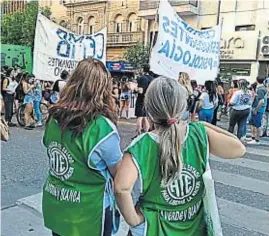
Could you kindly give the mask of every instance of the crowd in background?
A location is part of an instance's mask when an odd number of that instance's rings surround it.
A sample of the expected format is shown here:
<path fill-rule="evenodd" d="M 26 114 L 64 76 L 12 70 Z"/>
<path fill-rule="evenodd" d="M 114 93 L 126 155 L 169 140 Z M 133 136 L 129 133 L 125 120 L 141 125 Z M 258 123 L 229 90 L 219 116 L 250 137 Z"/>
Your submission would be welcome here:
<path fill-rule="evenodd" d="M 49 109 L 50 117 L 45 128 L 43 143 L 47 150 L 50 170 L 44 184 L 42 198 L 42 209 L 45 226 L 52 231 L 53 236 L 74 235 L 103 235 L 108 236 L 116 233 L 120 222 L 118 208 L 131 230 L 128 235 L 139 236 L 147 234 L 152 235 L 208 235 L 212 225 L 203 214 L 205 207 L 203 200 L 205 189 L 202 176 L 205 172 L 208 161 L 208 151 L 216 156 L 224 158 L 237 158 L 244 155 L 246 147 L 232 134 L 206 122 L 189 122 L 189 117 L 196 119 L 196 114 L 209 122 L 213 121 L 215 110 L 220 104 L 215 83 L 210 81 L 203 86 L 193 86 L 186 74 L 180 74 L 180 82 L 185 86 L 180 86 L 177 80 L 162 77 L 154 78 L 147 65 L 137 80 L 137 86 L 132 87 L 132 83 L 123 80 L 118 87 L 115 80 L 113 86 L 111 76 L 103 63 L 95 59 L 83 59 L 78 65 L 61 92 L 59 101 Z M 124 114 L 123 108 L 130 106 L 131 93 L 136 94 L 135 113 L 137 120 L 137 136 L 121 154 L 120 137 L 117 128 L 118 117 Z M 115 107 L 118 103 L 118 113 Z M 115 197 L 118 203 L 116 208 Z M 61 161 L 66 160 L 66 165 Z"/>
<path fill-rule="evenodd" d="M 28 130 L 43 126 L 43 120 L 41 108 L 41 101 L 48 105 L 54 104 L 58 101 L 60 89 L 64 86 L 64 81 L 67 79 L 68 73 L 67 71 L 63 71 L 59 80 L 55 82 L 45 81 L 38 80 L 33 74 L 20 70 L 22 69 L 18 66 L 12 67 L 6 66 L 1 67 L 1 113 L 4 114 L 5 120 L 10 127 L 17 126 L 12 120 L 13 116 L 17 111 L 20 105 L 24 105 L 25 106 L 23 119 L 25 124 L 24 128 Z M 33 111 L 35 114 L 35 119 L 33 119 Z"/>
<path fill-rule="evenodd" d="M 229 91 L 225 90 L 223 82 L 218 78 L 214 81 L 207 81 L 203 84 L 197 84 L 197 80 L 193 80 L 185 73 L 180 73 L 178 80 L 185 90 L 188 101 L 187 100 L 188 107 L 182 119 L 186 121 L 190 120 L 193 121 L 198 120 L 207 122 L 216 125 L 224 113 L 229 117 L 229 125 L 228 130 L 233 133 L 236 130 L 238 138 L 244 142 L 249 141 L 253 144 L 258 144 L 260 135 L 267 136 L 269 117 L 268 87 L 269 79 L 262 78 L 258 77 L 256 83 L 250 84 L 244 79 L 232 80 Z M 69 75 L 67 71 L 62 72 L 60 78 L 56 82 L 44 81 L 39 81 L 34 75 L 27 72 L 23 72 L 19 66 L 13 67 L 5 66 L 1 68 L 1 87 L 2 111 L 9 126 L 16 126 L 12 121 L 13 114 L 20 104 L 25 104 L 25 129 L 32 129 L 35 127 L 42 126 L 42 113 L 40 109 L 40 104 L 42 101 L 49 105 L 56 104 L 59 98 L 59 94 L 64 86 Z M 119 118 L 125 117 L 126 119 L 130 119 L 130 104 L 132 103 L 135 107 L 135 116 L 137 117 L 136 132 L 136 136 L 153 128 L 149 121 L 144 108 L 144 98 L 149 84 L 158 76 L 151 72 L 149 66 L 145 65 L 143 72 L 136 79 L 136 84 L 125 75 L 120 79 L 113 78 L 113 97 L 115 101 Z M 247 124 L 251 126 L 252 135 L 251 140 L 246 140 Z M 32 116 L 34 110 L 36 117 L 36 121 L 33 121 Z"/>
<path fill-rule="evenodd" d="M 188 95 L 188 103 L 187 116 L 191 120 L 198 120 L 207 122 L 216 125 L 218 120 L 219 122 L 223 114 L 226 114 L 229 119 L 229 132 L 233 133 L 236 126 L 237 126 L 237 136 L 242 142 L 246 143 L 248 140 L 250 144 L 259 144 L 259 140 L 260 136 L 267 136 L 269 104 L 269 78 L 258 77 L 255 83 L 250 85 L 246 79 L 232 80 L 231 87 L 228 92 L 226 92 L 223 84 L 219 78 L 214 81 L 207 81 L 202 85 L 198 86 L 196 80 L 190 80 L 187 74 L 181 73 L 179 80 L 180 84 L 185 88 Z M 252 135 L 250 140 L 246 139 L 247 129 L 247 124 L 250 124 Z"/>
<path fill-rule="evenodd" d="M 269 105 L 269 78 L 258 77 L 256 82 L 251 84 L 244 78 L 231 81 L 230 89 L 225 89 L 224 83 L 218 78 L 214 81 L 207 81 L 203 84 L 197 84 L 197 80 L 193 80 L 185 73 L 180 73 L 178 81 L 183 87 L 188 98 L 187 104 L 187 109 L 182 120 L 189 121 L 204 121 L 216 125 L 221 119 L 223 115 L 228 116 L 229 122 L 228 131 L 232 133 L 236 131 L 238 137 L 244 144 L 248 141 L 251 144 L 259 144 L 259 136 L 267 136 Z M 118 87 L 116 82 L 114 83 L 113 91 L 117 91 L 117 95 L 113 94 L 119 107 L 119 116 L 121 119 L 123 110 L 126 109 L 126 118 L 129 118 L 129 106 L 132 95 L 136 93 L 135 115 L 137 118 L 137 135 L 149 131 L 151 127 L 144 109 L 144 97 L 149 85 L 155 76 L 151 73 L 149 68 L 146 64 L 143 75 L 137 78 L 137 87 L 131 91 L 130 84 L 126 78 Z M 246 136 L 248 123 L 251 128 L 252 135 L 249 140 Z"/>

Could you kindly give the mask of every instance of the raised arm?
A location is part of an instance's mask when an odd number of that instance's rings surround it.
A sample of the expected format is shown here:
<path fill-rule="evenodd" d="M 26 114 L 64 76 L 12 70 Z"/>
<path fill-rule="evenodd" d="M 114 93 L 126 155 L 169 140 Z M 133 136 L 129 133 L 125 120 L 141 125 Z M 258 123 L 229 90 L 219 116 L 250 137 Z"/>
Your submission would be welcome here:
<path fill-rule="evenodd" d="M 210 153 L 216 156 L 229 159 L 242 157 L 245 154 L 246 150 L 245 146 L 243 145 L 237 137 L 230 133 L 222 129 L 205 122 L 200 122 L 206 127 L 207 135 L 208 133 L 209 149 Z"/>

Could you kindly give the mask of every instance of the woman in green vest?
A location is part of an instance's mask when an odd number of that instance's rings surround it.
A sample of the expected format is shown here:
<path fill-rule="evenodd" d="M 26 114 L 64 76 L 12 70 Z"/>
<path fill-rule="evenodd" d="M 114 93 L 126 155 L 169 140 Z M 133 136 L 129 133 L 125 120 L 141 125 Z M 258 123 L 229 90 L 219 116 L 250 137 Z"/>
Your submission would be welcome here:
<path fill-rule="evenodd" d="M 60 99 L 49 111 L 50 116 L 44 133 L 43 142 L 47 150 L 49 161 L 49 173 L 43 189 L 43 213 L 45 226 L 51 230 L 55 236 L 110 236 L 112 231 L 112 221 L 114 210 L 114 200 L 112 190 L 112 180 L 120 163 L 122 154 L 120 150 L 119 141 L 119 136 L 115 126 L 117 119 L 114 100 L 112 96 L 112 80 L 103 63 L 95 59 L 85 59 L 80 62 L 60 94 Z"/>
<path fill-rule="evenodd" d="M 245 148 L 235 136 L 221 129 L 206 123 L 188 123 L 180 121 L 185 112 L 187 99 L 183 89 L 176 80 L 160 77 L 152 82 L 147 91 L 145 99 L 145 108 L 150 119 L 154 124 L 155 130 L 137 137 L 125 151 L 124 158 L 115 178 L 115 192 L 119 208 L 126 221 L 131 227 L 132 235 L 163 236 L 198 236 L 207 235 L 204 217 L 203 201 L 204 187 L 202 176 L 205 171 L 209 152 L 217 156 L 225 158 L 234 158 L 241 157 L 245 152 Z M 132 190 L 140 186 L 139 199 L 137 203 L 132 197 Z"/>

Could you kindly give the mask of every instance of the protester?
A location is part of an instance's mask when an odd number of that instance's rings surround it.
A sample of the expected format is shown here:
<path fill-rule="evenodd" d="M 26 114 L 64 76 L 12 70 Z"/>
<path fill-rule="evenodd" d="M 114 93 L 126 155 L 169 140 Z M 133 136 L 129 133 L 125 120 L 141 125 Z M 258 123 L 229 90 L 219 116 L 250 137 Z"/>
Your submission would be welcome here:
<path fill-rule="evenodd" d="M 197 107 L 199 103 L 199 98 L 201 94 L 201 92 L 200 91 L 196 80 L 191 80 L 191 84 L 193 92 L 194 98 L 194 102 L 190 108 L 191 117 L 191 121 L 195 121 L 196 119 L 197 111 Z"/>
<path fill-rule="evenodd" d="M 29 74 L 25 77 L 24 76 L 22 80 L 23 90 L 25 95 L 24 99 L 25 109 L 25 127 L 23 127 L 27 130 L 32 130 L 34 127 L 31 115 L 33 111 L 34 92 L 34 89 L 35 87 L 33 75 Z"/>
<path fill-rule="evenodd" d="M 218 99 L 215 86 L 213 81 L 206 81 L 205 84 L 205 89 L 202 93 L 199 98 L 199 119 L 200 121 L 204 121 L 210 123 L 212 122 L 214 115 L 214 110 L 217 106 L 218 102 Z"/>
<path fill-rule="evenodd" d="M 129 108 L 131 97 L 131 90 L 129 86 L 129 84 L 128 82 L 124 82 L 121 87 L 120 102 L 120 118 L 122 118 L 122 113 L 124 108 L 126 112 L 126 119 L 129 119 Z"/>
<path fill-rule="evenodd" d="M 236 92 L 238 89 L 238 80 L 233 80 L 231 83 L 231 88 L 229 90 L 227 97 L 227 104 L 229 104 L 234 92 Z"/>
<path fill-rule="evenodd" d="M 216 121 L 220 121 L 222 116 L 222 114 L 225 109 L 225 91 L 223 85 L 223 84 L 224 83 L 220 82 L 217 87 L 217 92 L 219 103 L 219 105 L 216 116 Z M 216 124 L 213 120 L 212 124 Z"/>
<path fill-rule="evenodd" d="M 250 113 L 251 104 L 252 104 L 251 94 L 247 87 L 247 81 L 244 79 L 240 79 L 238 82 L 238 89 L 233 95 L 230 101 L 231 110 L 230 113 L 229 128 L 229 132 L 233 133 L 236 123 L 238 127 L 237 132 L 237 137 L 243 141 L 245 140 L 246 133 L 247 119 Z"/>
<path fill-rule="evenodd" d="M 14 77 L 17 84 L 15 91 L 14 98 L 13 109 L 16 110 L 12 112 L 15 113 L 16 113 L 18 109 L 19 105 L 19 102 L 23 100 L 22 96 L 24 96 L 22 89 L 21 79 L 22 79 L 23 74 L 20 69 L 20 67 L 18 67 L 16 71 L 18 71 L 14 73 Z"/>
<path fill-rule="evenodd" d="M 268 136 L 267 132 L 269 125 L 269 78 L 266 78 L 265 82 L 264 80 L 264 84 L 267 89 L 267 104 L 263 118 L 263 130 L 262 135 L 263 137 L 267 137 Z"/>
<path fill-rule="evenodd" d="M 137 117 L 136 128 L 137 135 L 139 135 L 142 133 L 142 129 L 145 133 L 146 132 L 149 130 L 150 126 L 149 122 L 147 118 L 146 112 L 144 108 L 144 97 L 147 89 L 149 85 L 154 78 L 149 74 L 150 72 L 150 68 L 148 64 L 146 64 L 143 69 L 144 74 L 140 77 L 139 77 L 137 81 L 138 83 L 137 88 L 138 94 L 136 102 L 135 111 L 135 116 Z"/>
<path fill-rule="evenodd" d="M 131 226 L 133 236 L 152 235 L 179 235 L 183 236 L 198 235 L 207 235 L 204 214 L 203 198 L 205 189 L 202 180 L 202 176 L 205 171 L 208 155 L 208 150 L 213 154 L 219 157 L 226 158 L 234 158 L 241 157 L 245 152 L 245 148 L 235 136 L 221 129 L 206 123 L 192 122 L 188 124 L 179 119 L 184 116 L 187 99 L 183 90 L 176 80 L 159 77 L 152 82 L 146 93 L 145 106 L 151 121 L 155 124 L 156 130 L 142 135 L 131 143 L 124 155 L 124 159 L 116 175 L 115 182 L 115 189 L 118 206 L 126 222 Z M 132 200 L 132 189 L 136 181 L 140 182 L 141 190 L 138 204 Z M 186 212 L 186 214 L 180 214 L 180 212 Z"/>
<path fill-rule="evenodd" d="M 182 119 L 186 121 L 188 121 L 190 117 L 190 112 L 195 103 L 195 97 L 193 93 L 193 90 L 191 85 L 191 81 L 187 73 L 180 73 L 179 76 L 179 82 L 182 86 L 186 94 L 187 100 L 187 106 L 185 114 L 183 118 Z"/>
<path fill-rule="evenodd" d="M 18 84 L 17 88 L 16 89 L 16 93 L 15 98 L 17 101 L 16 108 L 18 108 L 20 103 L 23 103 L 25 94 L 24 94 L 22 82 L 23 78 L 24 78 L 29 74 L 25 72 L 22 72 L 17 75 L 16 80 Z"/>
<path fill-rule="evenodd" d="M 254 144 L 258 145 L 260 144 L 260 140 L 262 120 L 263 115 L 266 109 L 267 103 L 267 90 L 263 83 L 265 78 L 258 76 L 256 80 L 257 84 L 256 91 L 256 95 L 253 102 L 252 107 L 252 112 L 250 122 L 249 122 L 251 126 L 251 130 L 252 140 L 247 144 Z"/>
<path fill-rule="evenodd" d="M 11 66 L 6 72 L 6 76 L 3 81 L 2 86 L 2 92 L 3 98 L 5 105 L 5 119 L 9 126 L 12 127 L 17 125 L 13 123 L 12 124 L 13 108 L 14 100 L 15 96 L 15 92 L 18 85 L 13 74 L 13 69 Z"/>
<path fill-rule="evenodd" d="M 63 71 L 62 72 L 60 76 L 61 79 L 55 81 L 52 87 L 52 91 L 50 95 L 50 102 L 51 104 L 55 104 L 57 103 L 59 99 L 59 95 L 61 91 L 64 87 L 66 84 L 68 77 L 69 73 L 65 70 Z"/>
<path fill-rule="evenodd" d="M 112 95 L 114 99 L 116 107 L 117 115 L 118 113 L 120 104 L 119 101 L 119 90 L 118 81 L 117 83 L 116 79 L 113 79 Z"/>
<path fill-rule="evenodd" d="M 40 81 L 36 79 L 35 78 L 34 83 L 35 86 L 33 92 L 34 92 L 33 103 L 33 107 L 36 115 L 37 121 L 35 126 L 37 127 L 41 127 L 43 125 L 42 122 L 42 114 L 40 109 L 40 105 L 42 98 L 42 86 Z"/>
<path fill-rule="evenodd" d="M 43 97 L 45 101 L 50 102 L 50 98 L 52 89 L 52 82 L 48 81 L 43 81 L 42 86 L 42 97 Z"/>
<path fill-rule="evenodd" d="M 222 86 L 222 84 L 219 79 L 219 78 L 215 80 L 213 84 L 216 90 L 216 92 L 218 100 L 216 107 L 214 109 L 213 119 L 211 123 L 211 124 L 216 125 L 217 125 L 219 111 L 221 111 L 222 107 L 223 106 L 225 102 L 224 97 L 224 90 Z"/>
<path fill-rule="evenodd" d="M 115 176 L 122 155 L 119 144 L 119 135 L 115 126 L 117 119 L 112 94 L 112 80 L 103 63 L 95 59 L 85 59 L 77 63 L 79 64 L 61 92 L 59 100 L 49 111 L 49 117 L 43 138 L 43 142 L 47 149 L 50 165 L 50 171 L 43 189 L 43 214 L 45 226 L 53 231 L 54 235 L 67 236 L 81 235 L 111 236 L 112 228 L 112 216 L 114 209 L 112 176 Z"/>

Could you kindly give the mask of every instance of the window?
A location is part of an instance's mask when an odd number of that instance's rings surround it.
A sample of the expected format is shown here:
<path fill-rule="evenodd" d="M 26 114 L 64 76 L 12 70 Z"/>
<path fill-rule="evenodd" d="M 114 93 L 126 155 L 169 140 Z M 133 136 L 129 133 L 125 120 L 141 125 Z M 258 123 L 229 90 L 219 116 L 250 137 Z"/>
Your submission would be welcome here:
<path fill-rule="evenodd" d="M 128 21 L 128 31 L 131 32 L 136 32 L 137 30 L 137 18 L 136 14 L 133 13 L 129 16 Z"/>
<path fill-rule="evenodd" d="M 88 23 L 88 34 L 94 34 L 95 30 L 95 18 L 94 17 L 90 17 Z"/>
<path fill-rule="evenodd" d="M 122 27 L 123 29 L 123 19 L 122 15 L 118 15 L 115 20 L 115 24 L 116 28 L 115 30 L 118 34 L 119 33 L 123 31 Z"/>
<path fill-rule="evenodd" d="M 84 21 L 82 17 L 80 17 L 79 19 L 78 17 L 78 21 L 77 32 L 79 34 L 83 34 L 84 32 Z"/>
<path fill-rule="evenodd" d="M 122 23 L 116 23 L 116 32 L 119 32 L 117 33 L 122 32 Z"/>
<path fill-rule="evenodd" d="M 255 25 L 240 25 L 235 27 L 235 31 L 254 31 L 255 29 Z"/>

